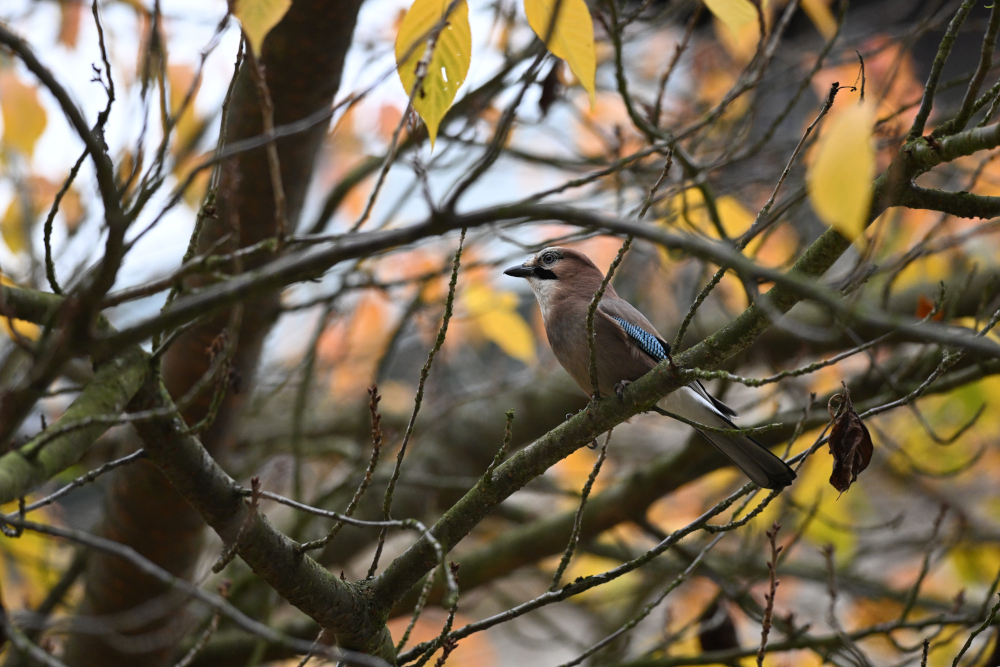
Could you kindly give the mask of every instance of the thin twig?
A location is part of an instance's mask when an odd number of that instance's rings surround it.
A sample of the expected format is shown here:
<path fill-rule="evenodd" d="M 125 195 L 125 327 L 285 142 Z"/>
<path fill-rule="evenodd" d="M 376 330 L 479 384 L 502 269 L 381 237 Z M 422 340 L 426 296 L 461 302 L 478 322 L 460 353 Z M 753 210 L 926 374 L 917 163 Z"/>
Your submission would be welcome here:
<path fill-rule="evenodd" d="M 246 532 L 252 525 L 257 516 L 261 494 L 261 485 L 259 477 L 255 476 L 251 480 L 252 491 L 248 511 L 236 537 L 231 544 L 226 547 L 218 561 L 213 565 L 212 570 L 215 573 L 219 573 L 234 559 L 238 552 L 242 540 Z"/>
<path fill-rule="evenodd" d="M 629 235 L 620 248 L 603 279 L 599 288 L 595 293 L 589 305 L 586 322 L 589 350 L 589 373 L 592 389 L 592 399 L 600 398 L 597 357 L 597 349 L 595 331 L 595 317 L 597 309 L 611 279 L 632 243 L 633 237 Z"/>
<path fill-rule="evenodd" d="M 928 541 L 928 547 L 924 556 L 919 574 L 915 582 L 911 588 L 903 609 L 900 616 L 900 621 L 905 621 L 914 607 L 918 598 L 921 586 L 929 571 L 932 555 L 937 544 L 937 538 L 942 524 L 948 510 L 948 504 L 942 503 L 937 516 L 933 523 L 931 535 Z"/>
<path fill-rule="evenodd" d="M 806 129 L 792 153 L 768 200 L 760 210 L 754 222 L 744 235 L 736 242 L 736 251 L 742 251 L 771 221 L 767 219 L 767 215 L 774 203 L 784 181 L 787 177 L 798 155 L 805 144 L 812 131 L 831 108 L 840 85 L 834 82 L 831 87 L 826 101 L 813 121 Z M 672 347 L 675 351 L 679 351 L 683 342 L 683 337 L 701 306 L 730 268 L 724 264 L 718 269 L 709 282 L 696 297 L 687 311 L 678 329 L 673 341 Z"/>
<path fill-rule="evenodd" d="M 86 148 L 71 169 L 62 186 L 55 196 L 43 226 L 43 240 L 45 255 L 46 276 L 51 289 L 56 294 L 64 294 L 57 279 L 52 251 L 51 238 L 54 220 L 62 200 L 70 189 L 72 184 L 88 154 Z"/>
<path fill-rule="evenodd" d="M 957 10 L 948 27 L 940 43 L 932 65 L 931 71 L 925 85 L 920 107 L 909 132 L 906 138 L 907 143 L 923 135 L 924 128 L 933 107 L 934 98 L 940 78 L 942 72 L 957 38 L 959 30 L 976 2 L 975 0 L 964 0 Z"/>
<path fill-rule="evenodd" d="M 344 517 L 351 517 L 362 497 L 371 483 L 374 471 L 378 463 L 382 441 L 381 420 L 381 415 L 378 411 L 378 405 L 381 399 L 377 384 L 373 384 L 368 390 L 370 398 L 369 407 L 372 425 L 372 452 L 363 478 L 344 513 Z M 343 521 L 338 521 L 324 538 L 298 545 L 295 550 L 301 553 L 310 550 L 324 547 L 335 538 L 345 524 Z"/>
<path fill-rule="evenodd" d="M 442 323 L 434 344 L 421 371 L 413 409 L 398 453 L 396 462 L 385 493 L 383 505 L 383 519 L 389 521 L 395 484 L 399 477 L 402 463 L 423 399 L 425 384 L 435 357 L 445 340 L 453 310 L 459 268 L 467 230 L 463 228 L 460 235 L 459 244 L 453 259 L 452 270 Z M 386 535 L 386 529 L 381 531 L 375 554 L 367 576 L 373 578 L 378 566 Z"/>
<path fill-rule="evenodd" d="M 218 627 L 221 616 L 221 614 L 217 609 L 213 614 L 209 624 L 199 638 L 188 652 L 181 660 L 176 663 L 175 667 L 189 667 L 197 656 L 204 648 L 214 634 Z M 221 597 L 227 598 L 230 585 L 230 581 L 226 580 L 219 586 L 219 593 Z"/>
<path fill-rule="evenodd" d="M 781 526 L 777 522 L 773 522 L 771 529 L 764 532 L 768 538 L 771 550 L 771 557 L 767 564 L 769 575 L 769 591 L 765 596 L 765 603 L 762 626 L 760 646 L 757 655 L 757 666 L 762 667 L 767 645 L 767 641 L 771 626 L 776 590 L 780 582 L 776 577 L 776 567 L 779 554 L 784 548 L 777 546 L 776 539 Z"/>
<path fill-rule="evenodd" d="M 245 55 L 249 72 L 257 91 L 262 119 L 264 134 L 267 139 L 266 151 L 274 204 L 274 212 L 276 227 L 276 234 L 280 246 L 291 231 L 288 227 L 286 200 L 276 142 L 274 135 L 274 108 L 267 82 L 263 65 L 258 62 L 252 48 L 245 48 Z"/>
<path fill-rule="evenodd" d="M 109 462 L 75 479 L 51 494 L 40 499 L 26 506 L 24 512 L 30 512 L 52 503 L 79 487 L 94 481 L 100 476 L 114 469 L 134 462 L 147 456 L 142 448 L 126 456 Z"/>
<path fill-rule="evenodd" d="M 502 463 L 509 449 L 512 438 L 512 425 L 514 418 L 514 410 L 510 409 L 505 413 L 506 421 L 504 434 L 502 444 L 494 458 L 488 466 L 486 471 L 483 476 L 483 482 L 490 485 L 493 481 L 493 473 L 496 467 Z"/>
<path fill-rule="evenodd" d="M 414 667 L 423 667 L 430 659 L 438 648 L 444 646 L 449 639 L 449 634 L 453 626 L 455 615 L 457 612 L 458 597 L 457 592 L 452 592 L 448 596 L 444 603 L 449 606 L 449 611 L 447 619 L 439 635 L 426 650 L 424 654 L 416 663 Z M 446 567 L 443 563 L 442 566 L 445 570 L 446 575 L 457 581 L 458 564 L 452 562 Z M 438 662 L 443 665 L 443 660 Z M 457 583 L 455 589 L 457 590 Z M 458 640 L 451 640 L 455 642 Z"/>
<path fill-rule="evenodd" d="M 989 627 L 994 621 L 1000 608 L 1000 600 L 991 608 L 989 614 L 982 624 L 973 631 L 970 635 L 960 651 L 953 660 L 952 667 L 957 667 L 961 659 L 971 646 L 975 638 Z"/>
<path fill-rule="evenodd" d="M 957 115 L 950 121 L 941 125 L 931 133 L 934 138 L 958 132 L 964 129 L 973 115 L 977 100 L 977 96 L 982 85 L 993 64 L 993 56 L 1000 27 L 1000 7 L 994 2 L 991 7 L 990 19 L 983 39 L 978 67 L 969 84 L 961 107 Z"/>
<path fill-rule="evenodd" d="M 558 590 L 563 575 L 570 562 L 578 544 L 583 521 L 584 511 L 591 491 L 607 454 L 607 449 L 612 435 L 613 429 L 608 432 L 597 459 L 581 492 L 581 497 L 574 521 L 570 538 L 550 584 L 549 588 L 550 592 Z"/>

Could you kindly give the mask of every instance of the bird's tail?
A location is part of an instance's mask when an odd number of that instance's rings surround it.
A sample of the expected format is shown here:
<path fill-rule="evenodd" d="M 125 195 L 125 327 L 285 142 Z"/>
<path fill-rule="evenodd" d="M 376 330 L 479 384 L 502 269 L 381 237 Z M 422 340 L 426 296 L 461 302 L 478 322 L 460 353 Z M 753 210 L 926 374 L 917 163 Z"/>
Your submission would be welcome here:
<path fill-rule="evenodd" d="M 795 472 L 782 460 L 761 444 L 748 435 L 726 435 L 721 433 L 698 430 L 702 435 L 755 483 L 764 488 L 776 489 L 788 486 L 796 477 Z M 695 422 L 717 428 L 737 428 L 733 422 L 714 405 L 707 396 L 703 396 L 693 387 L 682 387 L 666 397 L 662 404 L 663 409 Z"/>
<path fill-rule="evenodd" d="M 764 488 L 776 489 L 788 486 L 795 479 L 796 474 L 787 464 L 757 441 L 748 436 L 730 436 L 718 433 L 699 431 L 705 438 L 730 460 L 755 483 Z"/>

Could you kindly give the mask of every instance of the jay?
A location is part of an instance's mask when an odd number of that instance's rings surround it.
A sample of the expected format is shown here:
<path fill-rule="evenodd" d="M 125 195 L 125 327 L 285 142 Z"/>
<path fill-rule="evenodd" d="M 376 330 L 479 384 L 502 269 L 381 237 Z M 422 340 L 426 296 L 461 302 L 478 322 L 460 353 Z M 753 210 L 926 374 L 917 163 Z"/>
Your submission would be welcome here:
<path fill-rule="evenodd" d="M 580 252 L 565 247 L 547 247 L 522 264 L 503 271 L 507 275 L 526 279 L 539 303 L 548 339 L 555 357 L 586 394 L 591 395 L 590 350 L 586 320 L 590 304 L 605 276 L 590 259 Z M 633 306 L 619 297 L 609 283 L 595 313 L 594 332 L 597 357 L 598 388 L 602 395 L 620 394 L 622 387 L 639 378 L 668 356 L 671 349 L 647 319 Z M 750 436 L 698 431 L 752 480 L 761 487 L 776 489 L 788 486 L 797 475 L 786 463 Z M 725 429 L 737 428 L 731 419 L 738 414 L 710 394 L 698 380 L 673 392 L 660 401 L 660 407 L 664 410 L 709 427 Z"/>

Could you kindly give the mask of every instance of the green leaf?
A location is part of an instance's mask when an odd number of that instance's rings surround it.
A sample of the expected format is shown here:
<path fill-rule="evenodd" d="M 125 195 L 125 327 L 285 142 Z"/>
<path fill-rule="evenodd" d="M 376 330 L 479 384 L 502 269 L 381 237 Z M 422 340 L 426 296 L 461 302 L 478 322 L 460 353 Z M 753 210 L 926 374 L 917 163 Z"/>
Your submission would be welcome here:
<path fill-rule="evenodd" d="M 447 23 L 438 35 L 425 77 L 413 100 L 413 107 L 425 122 L 432 147 L 434 145 L 440 122 L 451 105 L 468 72 L 471 60 L 471 30 L 468 17 L 468 5 L 466 0 L 460 0 L 447 17 Z M 415 0 L 401 22 L 395 45 L 398 74 L 406 93 L 410 95 L 417 80 L 417 69 L 426 52 L 426 43 L 447 12 L 452 0 Z"/>
<path fill-rule="evenodd" d="M 240 22 L 247 39 L 254 53 L 259 55 L 263 41 L 272 28 L 284 17 L 291 5 L 291 0 L 237 0 L 234 14 Z"/>
<path fill-rule="evenodd" d="M 594 41 L 593 21 L 584 0 L 562 0 L 559 6 L 559 16 L 547 46 L 552 54 L 566 61 L 571 70 L 589 94 L 592 109 L 595 102 L 596 55 Z M 524 0 L 524 7 L 529 25 L 540 39 L 544 40 L 549 33 L 552 17 L 556 7 L 556 0 Z"/>
<path fill-rule="evenodd" d="M 813 209 L 822 221 L 852 241 L 863 235 L 871 202 L 871 189 L 875 166 L 875 150 L 871 141 L 875 117 L 874 108 L 867 104 L 852 106 L 831 119 L 817 146 L 814 159 L 807 174 L 808 192 Z"/>

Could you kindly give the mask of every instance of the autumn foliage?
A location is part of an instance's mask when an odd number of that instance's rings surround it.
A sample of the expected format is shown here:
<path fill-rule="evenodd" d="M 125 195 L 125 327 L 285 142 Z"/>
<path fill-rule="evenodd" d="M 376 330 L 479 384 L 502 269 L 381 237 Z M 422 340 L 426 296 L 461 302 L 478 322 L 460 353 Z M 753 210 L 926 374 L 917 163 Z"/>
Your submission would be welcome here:
<path fill-rule="evenodd" d="M 247 665 L 356 664 L 681 666 L 698 664 L 987 666 L 999 664 L 1000 476 L 1000 239 L 1000 65 L 994 62 L 1000 7 L 975 3 L 700 0 L 696 2 L 545 0 L 242 0 L 198 5 L 151 2 L 15 2 L 0 8 L 0 503 L 0 638 L 4 665 Z M 630 238 L 612 284 L 668 338 L 674 354 L 622 395 L 592 400 L 580 392 L 551 355 L 535 299 L 501 270 L 552 244 L 575 247 L 605 270 Z M 690 428 L 653 411 L 665 394 L 696 380 L 741 411 L 736 423 L 797 469 L 794 485 L 771 493 L 750 484 Z"/>

